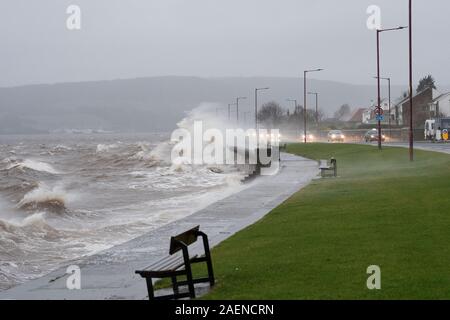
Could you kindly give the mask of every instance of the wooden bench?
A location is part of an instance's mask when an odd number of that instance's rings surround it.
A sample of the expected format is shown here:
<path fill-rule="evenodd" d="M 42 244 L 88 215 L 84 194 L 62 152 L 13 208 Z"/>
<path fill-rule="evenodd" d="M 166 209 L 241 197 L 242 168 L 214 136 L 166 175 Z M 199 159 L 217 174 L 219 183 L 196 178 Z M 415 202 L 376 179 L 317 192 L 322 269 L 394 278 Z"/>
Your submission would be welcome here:
<path fill-rule="evenodd" d="M 332 175 L 335 177 L 337 177 L 337 160 L 331 157 L 330 164 L 328 164 L 327 160 L 320 160 L 319 167 L 319 168 L 321 171 L 321 176 L 324 177 L 326 172 L 332 171 Z"/>
<path fill-rule="evenodd" d="M 207 235 L 201 231 L 199 226 L 196 227 L 171 238 L 170 243 L 169 255 L 145 268 L 142 270 L 135 271 L 135 273 L 146 279 L 149 300 L 155 300 L 176 299 L 189 297 L 190 298 L 195 298 L 195 291 L 194 284 L 208 282 L 213 286 L 215 282 L 213 271 L 212 263 Z M 152 279 L 172 278 L 173 294 L 155 297 Z M 194 279 L 192 272 L 192 264 L 205 262 L 208 270 L 208 277 L 204 278 Z M 202 237 L 204 253 L 203 255 L 190 255 L 188 248 L 190 245 L 196 242 L 199 236 Z M 180 293 L 179 287 L 188 285 L 188 292 Z M 186 276 L 187 281 L 178 281 L 177 276 Z"/>

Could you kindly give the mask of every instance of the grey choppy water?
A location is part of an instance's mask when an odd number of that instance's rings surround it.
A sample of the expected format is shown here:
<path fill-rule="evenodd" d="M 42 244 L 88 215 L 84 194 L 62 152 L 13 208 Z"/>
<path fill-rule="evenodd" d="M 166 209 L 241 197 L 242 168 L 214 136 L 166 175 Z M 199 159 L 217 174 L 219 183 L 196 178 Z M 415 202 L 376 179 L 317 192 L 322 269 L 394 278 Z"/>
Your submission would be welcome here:
<path fill-rule="evenodd" d="M 166 134 L 119 135 L 111 134 L 17 136 L 0 136 L 0 289 L 8 288 L 29 279 L 41 276 L 69 260 L 91 254 L 129 240 L 148 231 L 189 215 L 202 208 L 243 188 L 241 181 L 247 174 L 235 167 L 224 167 L 218 170 L 203 166 L 173 166 L 170 161 L 171 145 Z"/>

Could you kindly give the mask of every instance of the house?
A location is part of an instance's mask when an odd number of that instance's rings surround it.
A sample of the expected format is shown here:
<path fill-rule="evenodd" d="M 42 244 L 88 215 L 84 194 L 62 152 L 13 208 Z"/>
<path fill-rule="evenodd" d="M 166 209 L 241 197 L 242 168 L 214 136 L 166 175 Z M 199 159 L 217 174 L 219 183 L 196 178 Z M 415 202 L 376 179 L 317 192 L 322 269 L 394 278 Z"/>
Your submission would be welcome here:
<path fill-rule="evenodd" d="M 429 105 L 429 110 L 431 117 L 431 118 L 442 117 L 440 116 L 446 117 L 450 117 L 450 93 L 444 93 L 446 94 L 441 94 L 436 97 Z"/>
<path fill-rule="evenodd" d="M 429 87 L 422 91 L 417 93 L 413 97 L 413 123 L 414 127 L 419 128 L 423 127 L 426 119 L 442 116 L 450 117 L 450 93 L 441 94 L 435 89 Z M 400 124 L 406 125 L 409 123 L 410 105 L 409 96 L 398 103 L 395 108 L 399 113 Z"/>
<path fill-rule="evenodd" d="M 389 108 L 389 102 L 386 98 L 381 101 L 381 106 L 384 112 L 384 120 L 381 122 L 384 124 L 388 124 L 389 122 L 389 109 L 390 111 L 391 124 L 395 124 L 396 123 L 397 115 L 394 107 L 391 103 L 391 108 Z M 375 110 L 376 110 L 376 106 L 374 102 L 372 102 L 372 104 L 369 108 L 365 109 L 364 110 L 362 114 L 362 123 L 367 124 L 373 124 L 377 123 L 376 115 Z"/>
<path fill-rule="evenodd" d="M 373 109 L 369 108 L 367 109 L 365 109 L 362 116 L 362 123 L 365 124 L 369 124 L 371 119 L 374 115 Z"/>

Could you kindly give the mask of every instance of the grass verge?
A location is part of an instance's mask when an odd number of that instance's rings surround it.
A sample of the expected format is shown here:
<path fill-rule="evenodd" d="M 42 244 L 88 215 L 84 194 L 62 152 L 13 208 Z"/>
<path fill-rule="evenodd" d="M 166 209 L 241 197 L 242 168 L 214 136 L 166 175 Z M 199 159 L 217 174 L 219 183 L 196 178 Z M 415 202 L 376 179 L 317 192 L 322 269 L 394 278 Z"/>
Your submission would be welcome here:
<path fill-rule="evenodd" d="M 312 159 L 325 159 L 333 156 L 338 159 L 339 178 L 318 180 L 294 195 L 260 221 L 238 233 L 213 249 L 213 256 L 217 285 L 204 299 L 433 299 L 450 298 L 450 156 L 431 152 L 417 151 L 415 163 L 408 162 L 408 150 L 401 148 L 386 148 L 381 152 L 371 146 L 336 144 L 310 144 L 306 145 L 288 145 L 288 151 Z M 382 277 L 382 289 L 371 291 L 366 288 L 367 277 L 366 270 L 369 265 L 380 265 Z"/>

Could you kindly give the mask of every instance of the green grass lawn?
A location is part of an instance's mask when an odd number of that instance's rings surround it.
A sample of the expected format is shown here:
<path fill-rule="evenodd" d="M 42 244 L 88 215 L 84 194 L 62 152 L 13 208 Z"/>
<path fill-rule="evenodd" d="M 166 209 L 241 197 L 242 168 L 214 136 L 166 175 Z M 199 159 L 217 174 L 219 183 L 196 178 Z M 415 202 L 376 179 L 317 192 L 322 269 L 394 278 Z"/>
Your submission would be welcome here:
<path fill-rule="evenodd" d="M 217 285 L 205 298 L 210 299 L 430 299 L 449 299 L 450 293 L 450 156 L 431 152 L 417 151 L 415 163 L 408 162 L 408 150 L 401 148 L 386 148 L 381 152 L 371 146 L 336 144 L 288 145 L 289 152 L 314 159 L 338 158 L 339 178 L 317 180 L 296 194 L 261 220 L 225 241 L 212 251 Z M 382 289 L 370 291 L 366 286 L 367 277 L 366 270 L 369 265 L 381 266 Z"/>

